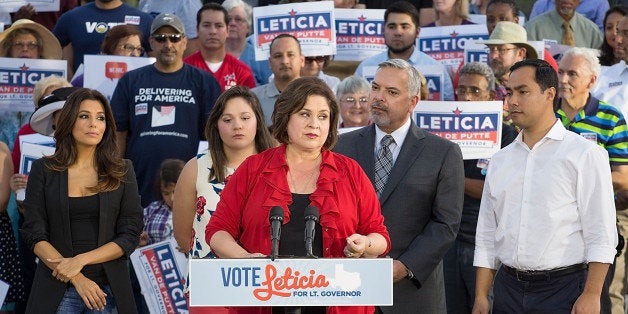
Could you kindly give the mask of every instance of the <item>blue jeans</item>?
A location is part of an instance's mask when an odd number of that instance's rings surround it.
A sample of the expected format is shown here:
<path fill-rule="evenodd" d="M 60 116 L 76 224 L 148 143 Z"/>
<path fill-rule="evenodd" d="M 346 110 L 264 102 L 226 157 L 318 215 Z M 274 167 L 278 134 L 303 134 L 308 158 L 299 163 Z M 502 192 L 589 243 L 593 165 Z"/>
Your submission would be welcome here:
<path fill-rule="evenodd" d="M 475 288 L 475 268 L 473 265 L 475 245 L 456 239 L 453 245 L 444 256 L 443 260 L 444 278 L 446 297 L 447 313 L 454 314 L 459 314 L 470 313 L 474 304 Z"/>
<path fill-rule="evenodd" d="M 116 314 L 118 313 L 114 297 L 109 285 L 105 285 L 100 287 L 106 295 L 106 304 L 104 310 L 101 311 L 97 310 L 90 310 L 86 305 L 77 291 L 75 287 L 72 286 L 67 288 L 64 295 L 62 300 L 57 309 L 57 314 L 64 314 L 85 313 L 92 314 L 90 313 L 109 314 Z"/>

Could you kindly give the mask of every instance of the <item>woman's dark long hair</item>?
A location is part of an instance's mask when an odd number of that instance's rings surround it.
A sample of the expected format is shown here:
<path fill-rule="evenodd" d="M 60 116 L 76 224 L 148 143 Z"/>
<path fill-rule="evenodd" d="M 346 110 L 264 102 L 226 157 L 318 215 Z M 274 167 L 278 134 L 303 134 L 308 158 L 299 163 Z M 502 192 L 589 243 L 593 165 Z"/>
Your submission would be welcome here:
<path fill-rule="evenodd" d="M 603 32 L 604 39 L 602 44 L 599 49 L 600 49 L 599 63 L 603 66 L 610 66 L 616 63 L 616 59 L 614 55 L 613 49 L 606 40 L 605 33 Z M 618 6 L 614 6 L 607 11 L 605 15 L 603 26 L 605 30 L 607 20 L 609 15 L 613 13 L 617 13 L 623 16 L 628 15 L 628 6 L 619 5 Z"/>
<path fill-rule="evenodd" d="M 228 162 L 218 128 L 218 122 L 224 111 L 229 100 L 236 98 L 241 98 L 247 102 L 256 116 L 257 128 L 254 141 L 256 150 L 259 153 L 275 145 L 266 125 L 262 109 L 258 99 L 247 87 L 241 86 L 234 86 L 221 94 L 216 101 L 210 113 L 205 129 L 205 137 L 207 138 L 209 146 L 209 152 L 212 159 L 212 165 L 208 180 L 215 178 L 217 182 L 224 182 L 226 177 L 226 170 Z"/>
<path fill-rule="evenodd" d="M 81 103 L 86 100 L 93 100 L 99 102 L 103 107 L 105 118 L 106 128 L 100 143 L 97 144 L 94 158 L 94 162 L 98 172 L 98 182 L 96 186 L 88 187 L 89 191 L 98 193 L 115 190 L 119 187 L 123 177 L 126 173 L 124 161 L 120 157 L 119 149 L 116 143 L 116 129 L 112 111 L 106 97 L 98 91 L 86 88 L 82 88 L 70 94 L 63 107 L 59 112 L 59 122 L 56 126 L 54 137 L 56 142 L 55 146 L 56 150 L 54 154 L 45 158 L 53 162 L 47 164 L 49 169 L 56 171 L 65 171 L 76 162 L 78 153 L 75 139 L 72 134 L 73 129 L 79 113 Z"/>

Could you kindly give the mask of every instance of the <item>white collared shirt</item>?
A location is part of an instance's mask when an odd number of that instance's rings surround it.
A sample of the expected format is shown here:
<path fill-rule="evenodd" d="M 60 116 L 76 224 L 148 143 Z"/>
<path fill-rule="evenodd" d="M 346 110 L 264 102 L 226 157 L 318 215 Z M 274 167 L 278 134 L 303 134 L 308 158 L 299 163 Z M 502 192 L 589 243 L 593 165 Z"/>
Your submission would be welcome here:
<path fill-rule="evenodd" d="M 628 116 L 628 68 L 625 61 L 622 60 L 618 63 L 604 69 L 604 71 L 599 76 L 596 84 L 591 91 L 591 94 L 595 97 L 621 110 L 624 116 Z"/>
<path fill-rule="evenodd" d="M 586 262 L 612 263 L 616 252 L 617 236 L 612 183 L 608 155 L 605 150 L 575 133 L 567 131 L 558 119 L 551 130 L 531 150 L 522 140 L 522 134 L 518 135 L 514 142 L 494 155 L 491 160 L 485 182 L 477 227 L 474 266 L 498 269 L 501 263 L 518 269 L 531 270 L 546 270 Z"/>
<path fill-rule="evenodd" d="M 404 141 L 410 129 L 412 118 L 408 118 L 406 122 L 400 127 L 396 130 L 389 134 L 384 132 L 377 126 L 374 127 L 376 132 L 375 137 L 375 148 L 374 155 L 377 159 L 377 154 L 381 148 L 381 141 L 385 135 L 391 135 L 395 141 L 389 145 L 389 149 L 390 149 L 393 155 L 393 167 L 395 163 L 399 154 Z"/>

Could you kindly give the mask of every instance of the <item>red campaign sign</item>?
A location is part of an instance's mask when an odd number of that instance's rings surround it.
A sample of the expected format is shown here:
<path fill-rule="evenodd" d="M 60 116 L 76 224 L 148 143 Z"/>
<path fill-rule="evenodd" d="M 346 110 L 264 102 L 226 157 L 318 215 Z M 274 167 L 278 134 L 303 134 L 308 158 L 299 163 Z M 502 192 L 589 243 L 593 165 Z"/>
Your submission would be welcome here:
<path fill-rule="evenodd" d="M 127 71 L 127 64 L 124 62 L 106 62 L 105 65 L 105 77 L 106 77 L 112 80 L 121 78 Z"/>

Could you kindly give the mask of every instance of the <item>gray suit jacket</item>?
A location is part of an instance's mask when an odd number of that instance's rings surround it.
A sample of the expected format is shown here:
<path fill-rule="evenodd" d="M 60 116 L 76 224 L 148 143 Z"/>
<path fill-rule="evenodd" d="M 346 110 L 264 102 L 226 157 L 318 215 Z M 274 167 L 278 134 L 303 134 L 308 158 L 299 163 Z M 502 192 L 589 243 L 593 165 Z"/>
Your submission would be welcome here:
<path fill-rule="evenodd" d="M 413 121 L 411 127 L 403 143 L 399 154 L 380 198 L 382 213 L 385 218 L 385 224 L 390 234 L 392 245 L 390 256 L 399 260 L 411 270 L 416 278 L 412 280 L 405 279 L 393 285 L 394 293 L 393 307 L 380 307 L 383 313 L 446 313 L 442 265 L 442 258 L 455 239 L 461 218 L 464 192 L 464 171 L 461 151 L 458 145 L 422 130 Z M 356 159 L 373 183 L 374 173 L 375 126 L 371 125 L 349 133 L 342 134 L 334 151 Z"/>

